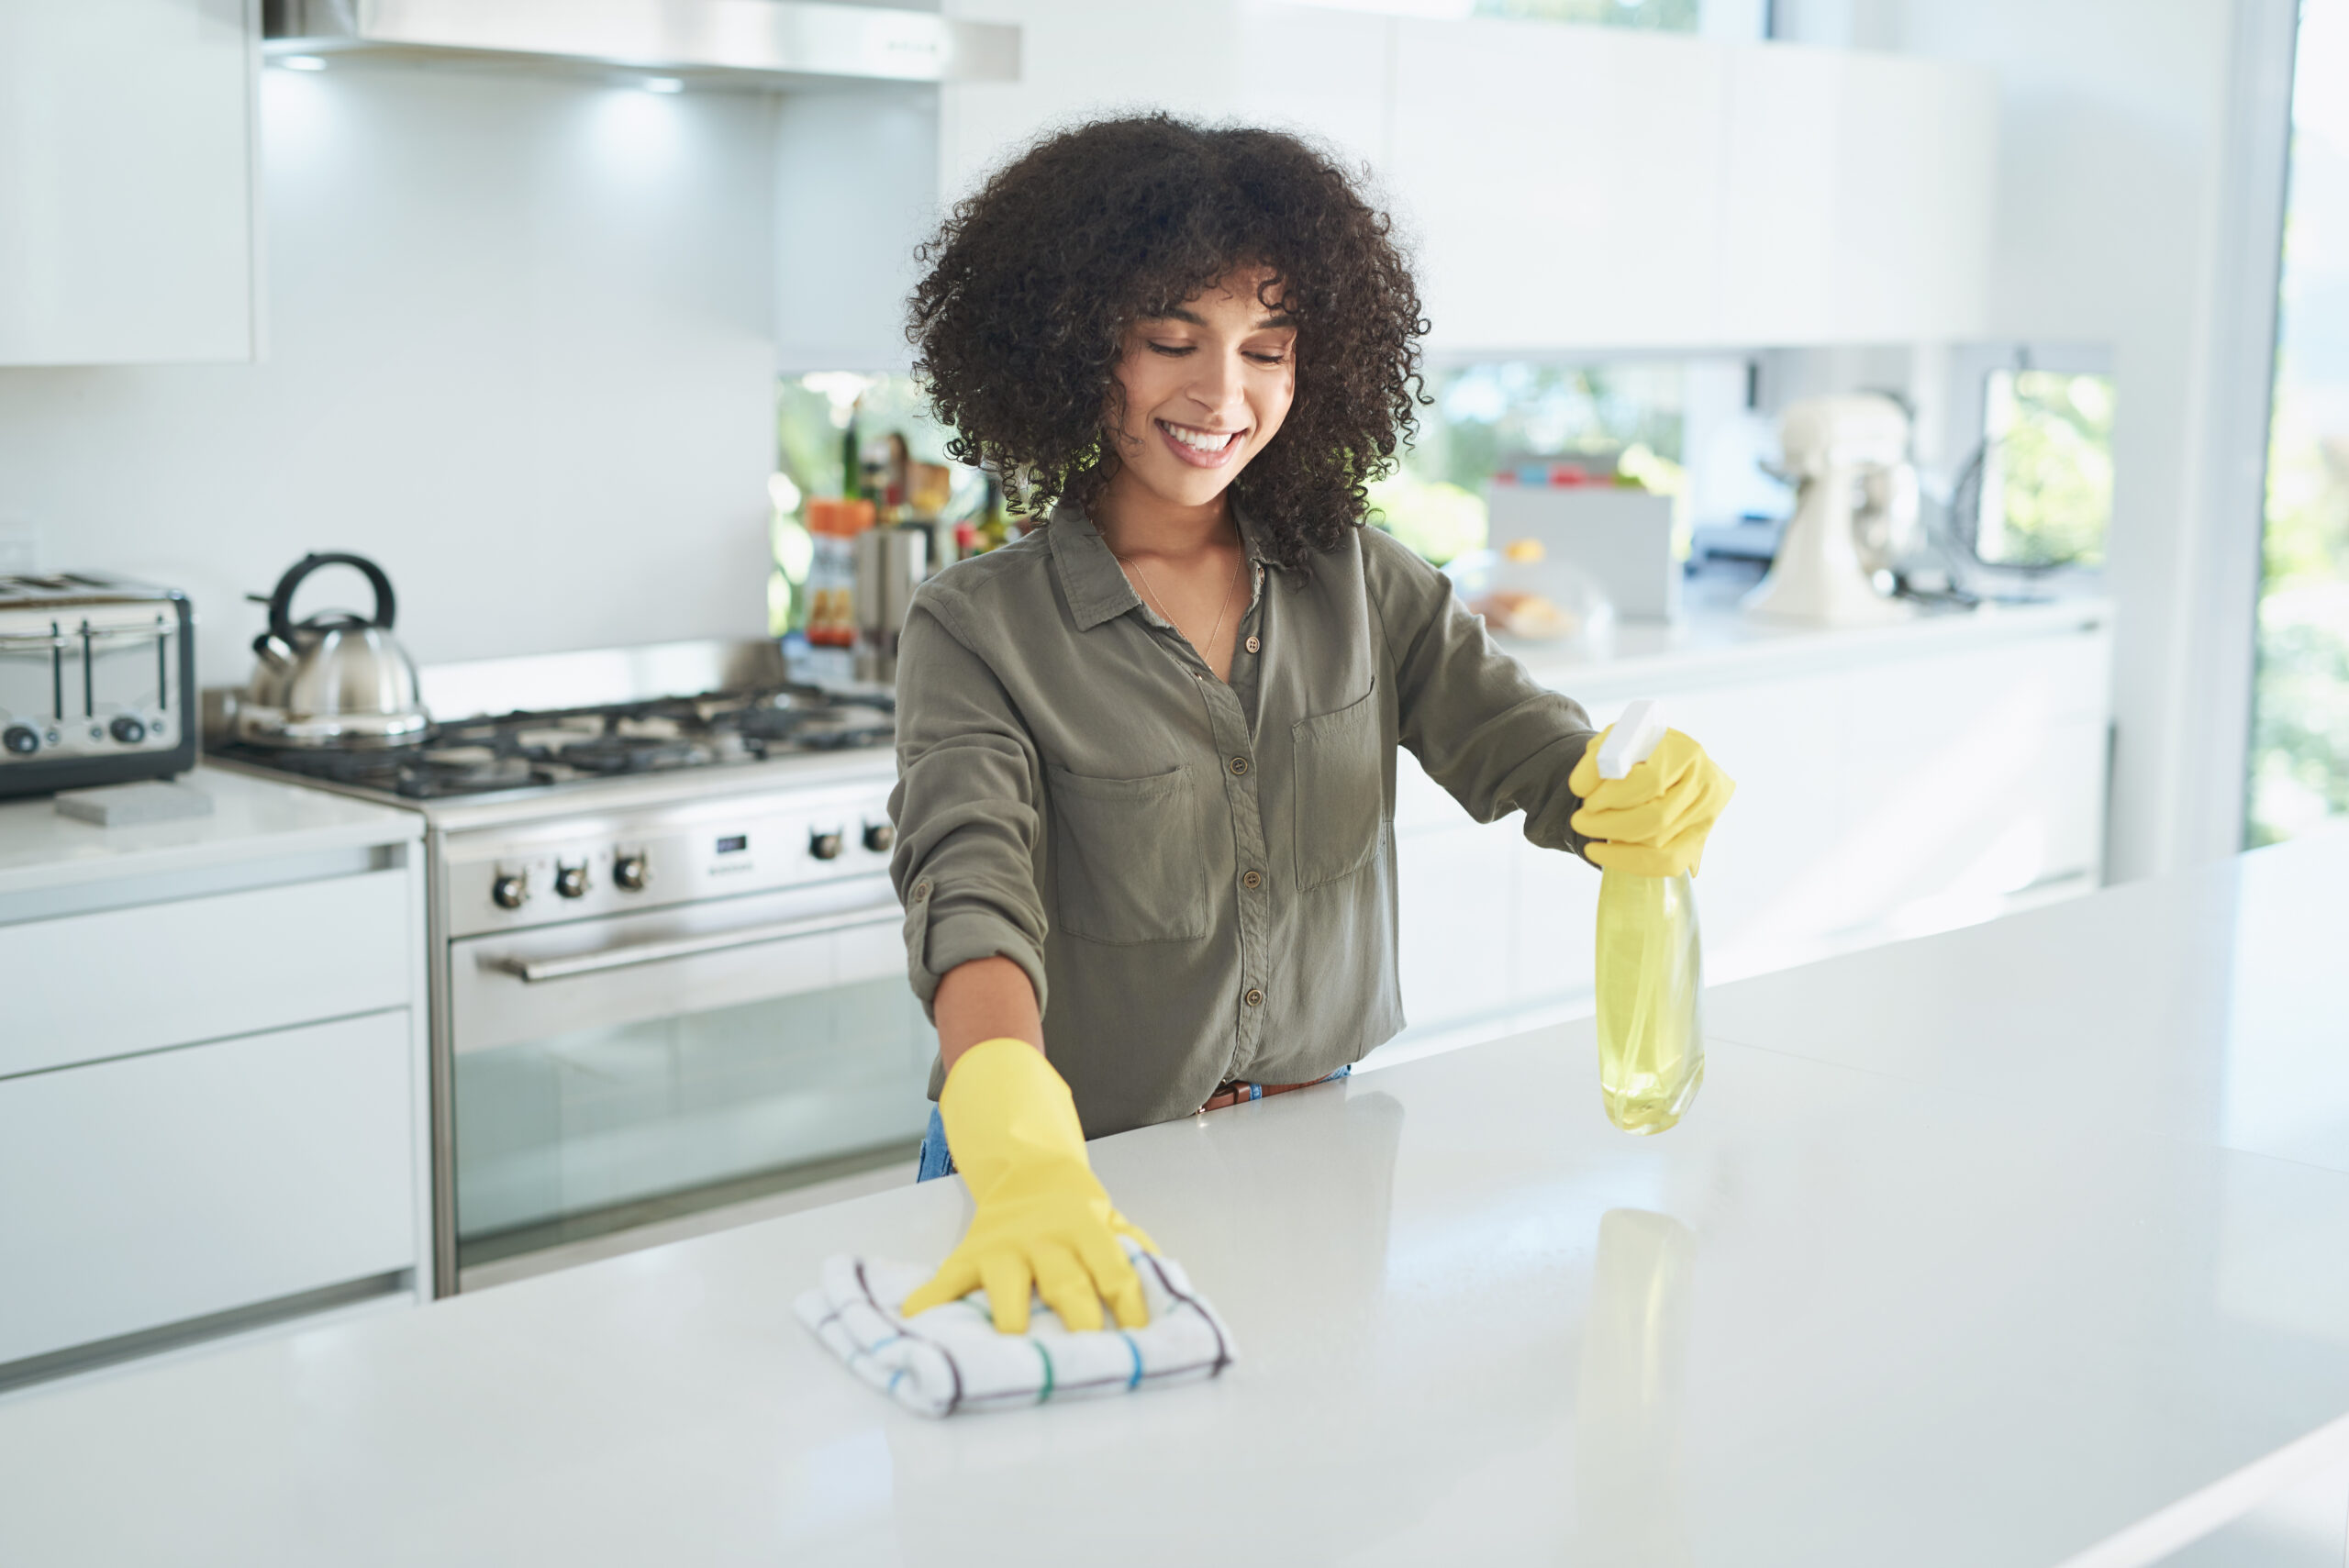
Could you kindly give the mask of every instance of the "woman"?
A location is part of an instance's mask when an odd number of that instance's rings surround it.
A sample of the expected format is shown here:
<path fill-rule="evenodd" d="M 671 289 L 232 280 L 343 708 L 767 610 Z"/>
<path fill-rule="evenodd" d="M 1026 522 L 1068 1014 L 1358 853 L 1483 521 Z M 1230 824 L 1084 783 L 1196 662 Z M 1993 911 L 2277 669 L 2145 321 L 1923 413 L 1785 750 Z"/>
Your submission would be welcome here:
<path fill-rule="evenodd" d="M 1335 1076 L 1400 1029 L 1392 817 L 1398 743 L 1481 821 L 1522 809 L 1534 843 L 1655 874 L 1691 865 L 1731 787 L 1693 742 L 1676 734 L 1630 778 L 1600 786 L 1584 759 L 1595 737 L 1584 711 L 1495 650 L 1436 571 L 1383 533 L 1364 528 L 1366 481 L 1386 469 L 1415 426 L 1420 301 L 1388 225 L 1328 158 L 1287 134 L 1148 117 L 1095 123 L 1043 141 L 999 172 L 942 226 L 911 306 L 919 371 L 958 458 L 995 467 L 1050 525 L 936 577 L 915 598 L 899 648 L 896 884 L 906 905 L 910 975 L 941 1035 L 925 1177 L 961 1168 L 977 1206 L 964 1241 L 904 1309 L 910 1314 L 984 1286 L 998 1329 L 1025 1330 L 1031 1284 L 1072 1329 L 1141 1322 L 1145 1308 L 1120 1236 L 1148 1247 L 1089 1173 L 1083 1140 Z"/>

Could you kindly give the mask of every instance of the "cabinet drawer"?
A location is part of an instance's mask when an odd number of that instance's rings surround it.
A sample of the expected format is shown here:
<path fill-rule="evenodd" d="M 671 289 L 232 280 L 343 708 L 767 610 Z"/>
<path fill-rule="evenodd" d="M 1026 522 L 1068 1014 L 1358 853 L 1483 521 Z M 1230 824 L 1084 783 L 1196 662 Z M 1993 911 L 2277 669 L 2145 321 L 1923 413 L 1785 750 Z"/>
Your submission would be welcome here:
<path fill-rule="evenodd" d="M 415 941 L 407 871 L 393 870 L 0 927 L 0 966 L 12 1018 L 0 1040 L 0 1077 L 410 1004 Z"/>
<path fill-rule="evenodd" d="M 402 1010 L 0 1082 L 0 1363 L 413 1266 L 417 1258 L 410 1013 Z"/>

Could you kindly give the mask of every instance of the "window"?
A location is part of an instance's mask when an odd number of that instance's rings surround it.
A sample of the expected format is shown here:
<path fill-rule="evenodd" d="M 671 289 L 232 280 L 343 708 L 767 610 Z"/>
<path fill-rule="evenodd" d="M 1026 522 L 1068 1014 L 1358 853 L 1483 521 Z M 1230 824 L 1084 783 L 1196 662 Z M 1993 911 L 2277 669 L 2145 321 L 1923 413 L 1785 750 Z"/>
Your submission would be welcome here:
<path fill-rule="evenodd" d="M 1984 561 L 2009 565 L 2101 564 L 2111 510 L 2113 388 L 2109 376 L 2003 368 L 1989 373 L 1986 391 L 1984 454 L 1976 551 Z"/>
<path fill-rule="evenodd" d="M 1677 497 L 1687 491 L 1681 460 L 1688 367 L 1680 361 L 1657 361 L 1576 366 L 1510 361 L 1471 364 L 1431 372 L 1426 389 L 1434 401 L 1421 411 L 1421 429 L 1398 475 L 1373 488 L 1373 502 L 1388 531 L 1439 565 L 1488 542 L 1484 485 L 1504 472 L 1538 484 L 1564 475 L 1601 483 L 1632 483 Z"/>
<path fill-rule="evenodd" d="M 2251 844 L 2270 843 L 2349 813 L 2349 98 L 2338 86 L 2349 74 L 2349 0 L 2306 0 L 2300 17 L 2266 490 L 2263 585 L 2258 616 L 2246 838 Z"/>
<path fill-rule="evenodd" d="M 768 585 L 769 629 L 778 637 L 806 627 L 810 607 L 809 590 L 816 544 L 803 517 L 806 500 L 841 496 L 852 479 L 868 489 L 894 452 L 917 470 L 927 466 L 944 484 L 913 485 L 904 517 L 969 519 L 999 542 L 1003 520 L 993 505 L 996 495 L 977 470 L 950 462 L 944 449 L 951 433 L 932 420 L 918 387 L 909 376 L 821 371 L 782 380 L 776 393 L 778 469 L 770 480 L 772 568 Z"/>

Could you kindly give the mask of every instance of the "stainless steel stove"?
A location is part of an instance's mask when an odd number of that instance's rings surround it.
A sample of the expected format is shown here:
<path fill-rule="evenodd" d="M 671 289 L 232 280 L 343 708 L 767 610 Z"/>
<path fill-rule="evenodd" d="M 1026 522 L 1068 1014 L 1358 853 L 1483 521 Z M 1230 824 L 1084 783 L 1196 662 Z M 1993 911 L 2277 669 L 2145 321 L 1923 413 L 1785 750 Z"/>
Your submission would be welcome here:
<path fill-rule="evenodd" d="M 893 836 L 885 802 L 895 776 L 893 703 L 886 691 L 828 692 L 791 681 L 772 642 L 693 643 L 422 668 L 418 684 L 435 726 L 417 745 L 367 750 L 262 748 L 231 740 L 234 693 L 206 693 L 210 760 L 421 812 L 427 823 L 437 1290 L 459 1289 L 466 1270 L 911 1155 L 928 1114 L 923 1084 L 936 1042 L 905 982 L 899 906 L 885 873 Z"/>

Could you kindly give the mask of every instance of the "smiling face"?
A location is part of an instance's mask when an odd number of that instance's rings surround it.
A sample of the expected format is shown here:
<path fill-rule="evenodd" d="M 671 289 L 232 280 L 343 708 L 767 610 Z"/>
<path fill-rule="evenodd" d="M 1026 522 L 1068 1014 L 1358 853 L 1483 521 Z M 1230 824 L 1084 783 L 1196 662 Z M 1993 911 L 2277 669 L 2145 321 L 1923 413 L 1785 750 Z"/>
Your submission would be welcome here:
<path fill-rule="evenodd" d="M 1142 317 L 1129 328 L 1116 375 L 1124 394 L 1123 417 L 1117 434 L 1120 466 L 1110 490 L 1136 486 L 1163 504 L 1194 508 L 1216 502 L 1245 466 L 1276 436 L 1294 399 L 1297 327 L 1291 317 L 1259 296 L 1274 274 L 1256 268 L 1237 272 L 1163 315 Z"/>

